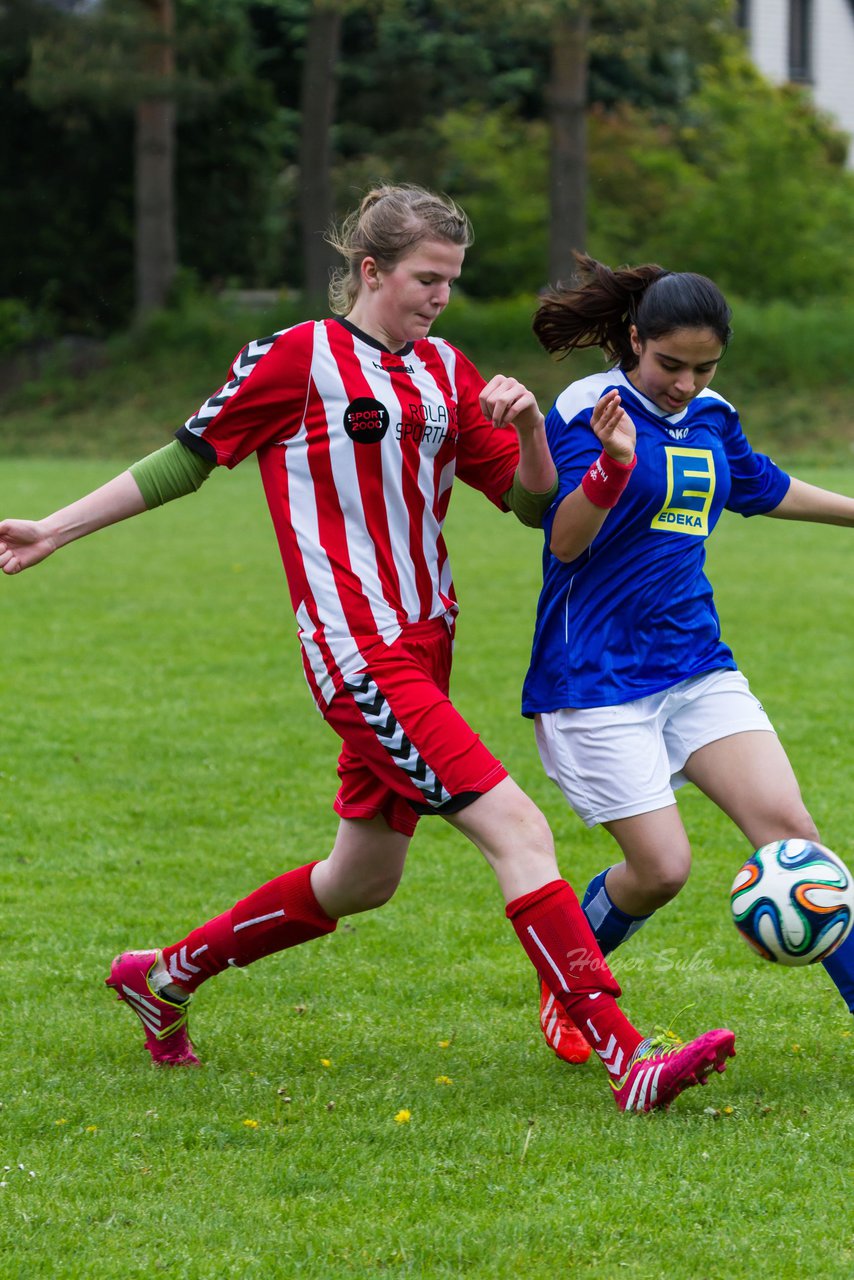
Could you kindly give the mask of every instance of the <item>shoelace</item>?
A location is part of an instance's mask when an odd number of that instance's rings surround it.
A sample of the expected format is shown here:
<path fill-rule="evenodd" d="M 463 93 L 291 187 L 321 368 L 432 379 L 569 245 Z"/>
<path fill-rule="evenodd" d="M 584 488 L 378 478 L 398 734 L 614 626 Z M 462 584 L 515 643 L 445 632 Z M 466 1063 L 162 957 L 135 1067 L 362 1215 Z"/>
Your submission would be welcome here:
<path fill-rule="evenodd" d="M 665 1053 L 673 1051 L 683 1046 L 685 1042 L 671 1029 L 656 1025 L 653 1035 L 646 1040 L 649 1049 L 663 1050 Z"/>
<path fill-rule="evenodd" d="M 652 1036 L 647 1039 L 650 1047 L 662 1049 L 666 1052 L 671 1051 L 683 1046 L 685 1042 L 681 1038 L 671 1027 L 656 1025 Z M 670 1020 L 674 1025 L 684 1013 L 693 1007 L 694 1001 L 682 1007 Z"/>

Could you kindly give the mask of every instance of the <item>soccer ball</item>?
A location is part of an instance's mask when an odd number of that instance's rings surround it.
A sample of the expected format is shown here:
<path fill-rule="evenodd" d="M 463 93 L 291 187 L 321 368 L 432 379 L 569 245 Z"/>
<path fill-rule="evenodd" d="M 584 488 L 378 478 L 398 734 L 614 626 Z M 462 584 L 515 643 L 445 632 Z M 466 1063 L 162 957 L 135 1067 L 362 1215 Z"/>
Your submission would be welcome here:
<path fill-rule="evenodd" d="M 778 840 L 760 848 L 744 863 L 735 878 L 731 891 L 731 909 L 736 928 L 748 944 L 766 959 L 789 966 L 804 966 L 824 959 L 846 939 L 854 926 L 854 877 L 839 857 L 821 844 L 801 839 Z"/>

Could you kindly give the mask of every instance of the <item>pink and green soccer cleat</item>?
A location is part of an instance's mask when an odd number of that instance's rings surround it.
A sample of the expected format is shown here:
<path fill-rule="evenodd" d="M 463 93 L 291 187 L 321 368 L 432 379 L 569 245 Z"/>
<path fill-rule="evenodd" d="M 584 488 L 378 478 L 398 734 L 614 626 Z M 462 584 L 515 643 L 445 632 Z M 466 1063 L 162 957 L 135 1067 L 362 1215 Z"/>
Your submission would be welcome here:
<path fill-rule="evenodd" d="M 646 1112 L 656 1108 L 667 1109 L 670 1103 L 684 1090 L 696 1084 L 704 1084 L 711 1071 L 724 1072 L 727 1058 L 735 1056 L 734 1035 L 730 1030 L 716 1029 L 705 1033 L 689 1043 L 683 1043 L 671 1033 L 666 1032 L 642 1041 L 632 1055 L 626 1071 L 619 1080 L 610 1081 L 618 1107 L 623 1111 Z"/>
<path fill-rule="evenodd" d="M 145 1030 L 145 1045 L 155 1065 L 172 1067 L 179 1066 L 201 1066 L 188 1035 L 187 1025 L 190 996 L 183 1002 L 172 1001 L 156 993 L 150 985 L 150 976 L 159 954 L 152 950 L 123 953 L 114 959 L 106 985 L 114 989 L 119 1000 L 126 1002 L 139 1018 Z"/>

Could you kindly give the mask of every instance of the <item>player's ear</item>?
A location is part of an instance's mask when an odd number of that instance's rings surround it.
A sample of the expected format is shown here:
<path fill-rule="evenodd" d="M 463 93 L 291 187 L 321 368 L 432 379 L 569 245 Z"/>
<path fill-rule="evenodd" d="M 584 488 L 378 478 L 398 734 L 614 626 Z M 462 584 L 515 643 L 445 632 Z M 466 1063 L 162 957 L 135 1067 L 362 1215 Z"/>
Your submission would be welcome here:
<path fill-rule="evenodd" d="M 380 287 L 380 270 L 375 259 L 370 256 L 366 256 L 362 261 L 360 270 L 362 282 L 369 290 L 374 291 Z"/>
<path fill-rule="evenodd" d="M 630 343 L 633 351 L 636 356 L 640 356 L 642 349 L 642 345 L 636 325 L 632 323 L 629 330 Z"/>

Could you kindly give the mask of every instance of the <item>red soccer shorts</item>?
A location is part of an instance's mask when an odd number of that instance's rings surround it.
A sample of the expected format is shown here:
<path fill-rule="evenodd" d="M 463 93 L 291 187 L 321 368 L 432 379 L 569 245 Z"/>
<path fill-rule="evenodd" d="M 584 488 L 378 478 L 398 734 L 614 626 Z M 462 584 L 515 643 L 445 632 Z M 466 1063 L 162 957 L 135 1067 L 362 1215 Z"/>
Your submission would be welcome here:
<path fill-rule="evenodd" d="M 508 776 L 504 768 L 453 706 L 448 696 L 453 639 L 443 619 L 409 625 L 393 645 L 378 644 L 368 655 L 366 669 L 346 679 L 344 691 L 337 693 L 325 712 L 325 719 L 344 741 L 337 768 L 341 783 L 334 807 L 339 816 L 349 819 L 369 819 L 382 815 L 393 830 L 412 836 L 420 814 L 457 812 Z"/>

